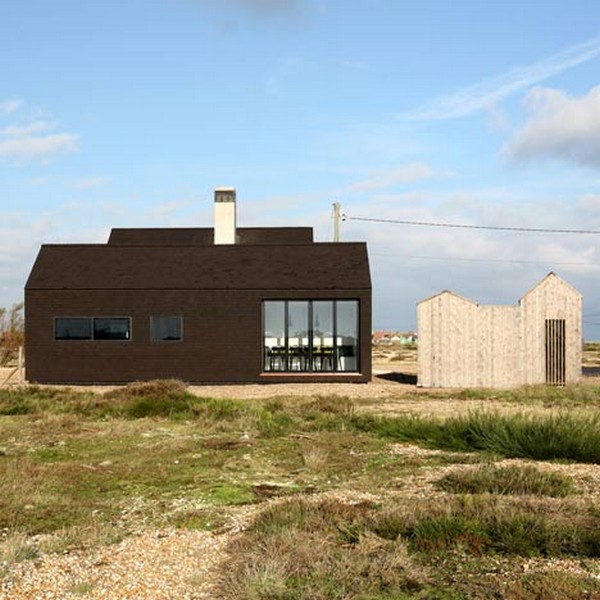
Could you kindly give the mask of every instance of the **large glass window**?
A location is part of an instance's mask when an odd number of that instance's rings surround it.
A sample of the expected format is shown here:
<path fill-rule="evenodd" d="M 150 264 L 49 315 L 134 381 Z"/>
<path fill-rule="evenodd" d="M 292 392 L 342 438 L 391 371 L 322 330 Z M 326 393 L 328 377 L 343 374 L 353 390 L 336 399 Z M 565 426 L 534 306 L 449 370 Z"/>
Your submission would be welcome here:
<path fill-rule="evenodd" d="M 92 338 L 91 318 L 69 318 L 61 317 L 54 320 L 54 340 L 91 340 Z"/>
<path fill-rule="evenodd" d="M 150 325 L 151 339 L 153 342 L 164 341 L 182 341 L 182 320 L 180 316 L 153 316 L 150 320 Z"/>
<path fill-rule="evenodd" d="M 359 304 L 357 300 L 274 300 L 263 302 L 263 342 L 264 352 L 263 367 L 264 371 L 305 372 L 349 372 L 358 371 L 359 367 L 358 355 L 359 349 Z"/>

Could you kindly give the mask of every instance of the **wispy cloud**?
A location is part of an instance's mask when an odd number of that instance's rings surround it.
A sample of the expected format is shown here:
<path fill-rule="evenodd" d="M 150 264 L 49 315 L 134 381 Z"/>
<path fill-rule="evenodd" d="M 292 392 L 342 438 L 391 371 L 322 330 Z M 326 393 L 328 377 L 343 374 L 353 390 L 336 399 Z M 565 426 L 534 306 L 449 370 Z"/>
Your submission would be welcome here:
<path fill-rule="evenodd" d="M 0 102 L 0 115 L 7 115 L 15 112 L 25 104 L 21 100 L 14 98 L 8 99 Z"/>
<path fill-rule="evenodd" d="M 0 157 L 5 158 L 26 160 L 44 158 L 60 153 L 71 153 L 77 150 L 78 135 L 67 133 L 58 133 L 44 136 L 28 136 L 24 137 L 10 138 L 0 141 Z"/>
<path fill-rule="evenodd" d="M 399 119 L 416 121 L 433 120 L 444 120 L 464 117 L 489 107 L 500 100 L 521 90 L 528 88 L 562 72 L 600 56 L 600 36 L 570 47 L 530 65 L 514 68 L 505 73 L 486 79 L 476 84 L 462 88 L 453 93 L 439 97 L 427 103 L 422 107 L 398 114 Z"/>
<path fill-rule="evenodd" d="M 295 58 L 287 58 L 270 73 L 266 81 L 266 89 L 268 93 L 277 96 L 281 94 L 288 80 L 295 76 L 300 72 L 307 69 L 308 66 L 305 61 Z"/>
<path fill-rule="evenodd" d="M 85 190 L 101 186 L 110 182 L 109 178 L 101 176 L 97 176 L 84 179 L 78 180 L 73 183 L 73 187 L 78 190 Z"/>
<path fill-rule="evenodd" d="M 423 163 L 411 163 L 394 169 L 390 169 L 373 172 L 369 178 L 342 188 L 335 193 L 342 195 L 385 189 L 398 185 L 414 181 L 422 180 L 433 176 L 434 172 L 429 166 Z"/>
<path fill-rule="evenodd" d="M 28 122 L 12 123 L 0 130 L 0 159 L 5 159 L 19 161 L 24 161 L 40 159 L 45 160 L 56 154 L 76 152 L 78 143 L 78 136 L 72 133 L 64 132 L 53 132 L 57 127 L 56 123 L 52 121 L 39 119 Z M 0 112 L 4 115 L 11 115 L 22 107 L 24 103 L 16 98 L 0 103 Z M 34 113 L 39 114 L 39 110 Z"/>
<path fill-rule="evenodd" d="M 259 15 L 287 14 L 296 12 L 303 8 L 306 4 L 305 0 L 219 0 L 219 4 L 236 8 L 240 8 Z M 208 0 L 209 4 L 215 1 Z"/>
<path fill-rule="evenodd" d="M 12 125 L 5 128 L 0 132 L 3 135 L 7 137 L 26 137 L 48 131 L 54 129 L 55 125 L 44 121 L 36 121 L 23 126 L 19 125 Z"/>
<path fill-rule="evenodd" d="M 275 21 L 289 25 L 304 22 L 307 14 L 312 9 L 309 0 L 192 0 L 196 5 L 201 8 L 202 12 L 212 11 L 226 19 L 219 28 L 220 34 L 230 34 L 236 31 L 241 22 L 260 24 L 261 23 L 270 24 Z"/>

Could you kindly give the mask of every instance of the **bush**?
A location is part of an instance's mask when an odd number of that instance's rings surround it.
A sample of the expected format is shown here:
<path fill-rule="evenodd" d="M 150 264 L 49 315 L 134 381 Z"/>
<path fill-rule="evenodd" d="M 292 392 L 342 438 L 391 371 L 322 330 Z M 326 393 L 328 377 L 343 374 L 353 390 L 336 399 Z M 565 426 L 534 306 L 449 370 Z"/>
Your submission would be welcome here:
<path fill-rule="evenodd" d="M 16 359 L 19 348 L 24 345 L 24 319 L 23 314 L 24 302 L 15 304 L 8 310 L 0 307 L 0 366 L 4 366 L 12 360 Z"/>
<path fill-rule="evenodd" d="M 177 417 L 192 416 L 191 403 L 194 399 L 193 395 L 187 392 L 186 384 L 177 380 L 154 380 L 145 382 L 136 382 L 123 387 L 117 388 L 104 394 L 104 399 L 112 402 L 106 405 L 107 412 L 112 415 L 135 419 L 149 417 Z"/>

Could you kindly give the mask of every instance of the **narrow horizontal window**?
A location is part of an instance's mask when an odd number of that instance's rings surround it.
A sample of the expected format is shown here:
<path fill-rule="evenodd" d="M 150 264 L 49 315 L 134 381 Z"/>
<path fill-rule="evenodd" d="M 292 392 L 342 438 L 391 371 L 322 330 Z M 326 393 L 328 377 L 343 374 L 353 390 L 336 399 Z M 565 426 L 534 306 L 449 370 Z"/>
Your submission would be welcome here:
<path fill-rule="evenodd" d="M 93 340 L 131 340 L 131 319 L 128 317 L 102 317 L 93 319 Z"/>
<path fill-rule="evenodd" d="M 155 342 L 182 341 L 182 318 L 179 316 L 154 316 L 150 318 L 151 341 Z"/>
<path fill-rule="evenodd" d="M 79 317 L 69 318 L 60 317 L 54 319 L 54 340 L 92 340 L 92 322 L 91 318 L 77 318 Z"/>

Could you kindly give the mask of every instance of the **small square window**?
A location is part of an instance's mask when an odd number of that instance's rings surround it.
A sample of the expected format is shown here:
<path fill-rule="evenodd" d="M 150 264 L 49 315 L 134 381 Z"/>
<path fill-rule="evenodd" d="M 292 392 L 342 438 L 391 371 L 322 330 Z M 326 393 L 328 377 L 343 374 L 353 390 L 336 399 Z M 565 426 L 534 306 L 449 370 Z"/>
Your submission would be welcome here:
<path fill-rule="evenodd" d="M 131 319 L 127 317 L 102 317 L 102 318 L 93 318 L 93 334 L 94 340 L 131 340 Z"/>
<path fill-rule="evenodd" d="M 155 342 L 170 341 L 182 341 L 182 318 L 179 316 L 154 316 L 150 318 L 151 341 Z"/>

